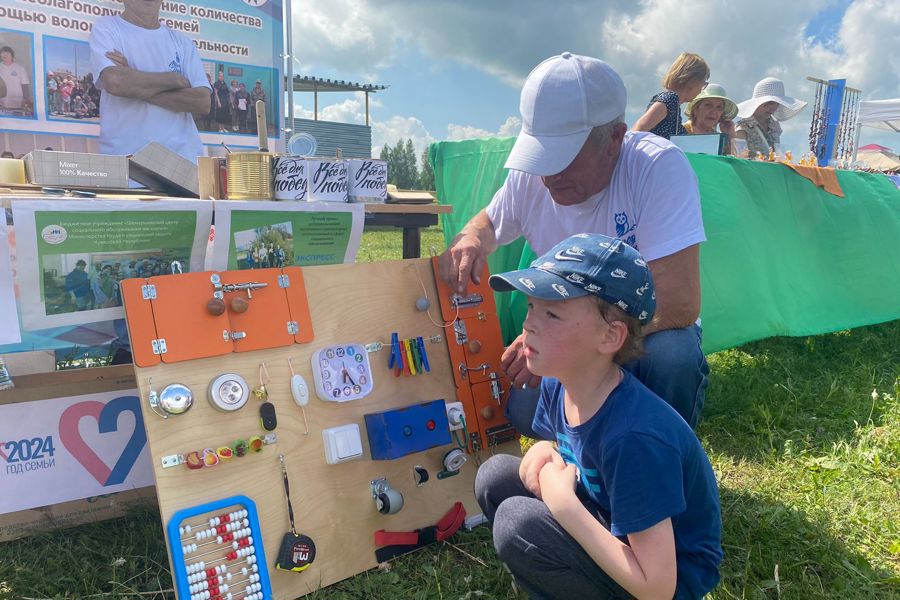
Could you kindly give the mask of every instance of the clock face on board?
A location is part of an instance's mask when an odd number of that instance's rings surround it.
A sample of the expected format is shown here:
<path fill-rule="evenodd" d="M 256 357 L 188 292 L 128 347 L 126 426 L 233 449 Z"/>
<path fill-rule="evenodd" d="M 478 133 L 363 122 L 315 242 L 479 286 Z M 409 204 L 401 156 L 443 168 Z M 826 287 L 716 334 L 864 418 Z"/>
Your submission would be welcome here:
<path fill-rule="evenodd" d="M 345 402 L 363 398 L 372 392 L 373 385 L 368 353 L 363 345 L 350 343 L 326 346 L 316 351 L 312 356 L 312 366 L 317 394 L 321 400 L 336 402 Z"/>

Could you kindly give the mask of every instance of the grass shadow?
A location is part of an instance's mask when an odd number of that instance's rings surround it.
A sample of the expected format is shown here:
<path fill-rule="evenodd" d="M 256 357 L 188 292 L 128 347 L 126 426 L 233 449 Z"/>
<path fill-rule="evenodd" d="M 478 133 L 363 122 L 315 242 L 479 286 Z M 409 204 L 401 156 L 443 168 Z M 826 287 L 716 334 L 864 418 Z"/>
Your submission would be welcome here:
<path fill-rule="evenodd" d="M 900 320 L 893 322 L 824 335 L 795 338 L 784 337 L 762 340 L 713 354 L 708 357 L 712 371 L 703 418 L 698 433 L 710 449 L 728 454 L 737 459 L 761 460 L 783 453 L 789 445 L 793 451 L 828 452 L 841 441 L 852 443 L 860 425 L 870 423 L 876 427 L 884 424 L 884 415 L 891 402 L 883 394 L 894 394 L 900 375 Z"/>
<path fill-rule="evenodd" d="M 829 535 L 830 523 L 816 519 L 794 507 L 753 494 L 720 487 L 723 516 L 723 544 L 725 556 L 721 569 L 722 581 L 708 600 L 755 599 L 790 599 L 831 598 L 845 600 L 859 598 L 884 599 L 900 597 L 900 578 L 889 569 L 872 564 L 862 555 L 852 550 L 836 537 Z"/>

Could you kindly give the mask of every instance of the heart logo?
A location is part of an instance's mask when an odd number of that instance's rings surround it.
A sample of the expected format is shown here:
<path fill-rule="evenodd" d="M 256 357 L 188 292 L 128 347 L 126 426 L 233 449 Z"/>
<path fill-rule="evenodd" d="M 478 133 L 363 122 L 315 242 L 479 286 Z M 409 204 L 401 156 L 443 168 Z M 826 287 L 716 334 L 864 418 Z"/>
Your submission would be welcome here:
<path fill-rule="evenodd" d="M 105 487 L 120 484 L 125 480 L 147 441 L 140 410 L 140 399 L 136 396 L 122 396 L 105 403 L 97 401 L 87 401 L 74 404 L 65 410 L 60 417 L 59 430 L 60 439 L 65 447 L 99 484 Z M 125 411 L 134 413 L 135 420 L 134 431 L 113 468 L 111 470 L 84 440 L 79 430 L 79 424 L 82 418 L 91 417 L 98 422 L 98 430 L 100 434 L 118 431 L 118 417 Z"/>

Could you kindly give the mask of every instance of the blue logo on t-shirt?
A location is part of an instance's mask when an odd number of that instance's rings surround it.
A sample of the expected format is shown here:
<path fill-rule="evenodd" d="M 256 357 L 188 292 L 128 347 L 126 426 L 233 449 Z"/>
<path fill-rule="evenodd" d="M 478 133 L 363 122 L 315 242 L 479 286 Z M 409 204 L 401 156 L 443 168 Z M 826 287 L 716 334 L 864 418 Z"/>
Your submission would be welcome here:
<path fill-rule="evenodd" d="M 175 59 L 169 63 L 169 69 L 174 72 L 183 73 L 180 54 L 176 51 L 175 55 Z"/>

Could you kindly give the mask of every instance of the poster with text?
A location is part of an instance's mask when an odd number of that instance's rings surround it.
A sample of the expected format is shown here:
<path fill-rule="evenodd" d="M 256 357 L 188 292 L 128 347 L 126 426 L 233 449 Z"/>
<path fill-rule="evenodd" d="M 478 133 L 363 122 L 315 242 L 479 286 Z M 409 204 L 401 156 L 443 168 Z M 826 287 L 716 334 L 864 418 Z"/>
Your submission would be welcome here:
<path fill-rule="evenodd" d="M 212 202 L 200 200 L 162 200 L 150 202 L 95 200 L 87 202 L 21 200 L 11 201 L 17 241 L 16 270 L 20 290 L 19 311 L 23 330 L 31 330 L 119 319 L 125 317 L 118 283 L 124 279 L 139 277 L 143 278 L 180 271 L 185 272 L 202 270 L 212 217 Z"/>
<path fill-rule="evenodd" d="M 244 201 L 216 202 L 215 211 L 215 241 L 210 268 L 218 270 L 236 270 L 277 267 L 348 263 L 354 262 L 360 244 L 364 223 L 364 208 L 362 204 Z"/>
<path fill-rule="evenodd" d="M 10 255 L 10 245 L 7 230 L 5 210 L 0 210 L 0 344 L 6 344 L 17 343 L 21 341 L 20 329 L 16 312 L 14 283 Z"/>
<path fill-rule="evenodd" d="M 154 485 L 153 474 L 137 389 L 0 405 L 0 490 L 0 514 L 12 512 Z"/>
<path fill-rule="evenodd" d="M 0 47 L 9 51 L 0 54 L 0 76 L 6 85 L 7 93 L 0 101 L 0 151 L 18 157 L 34 149 L 51 149 L 65 151 L 97 151 L 96 141 L 100 128 L 98 73 L 92 73 L 88 40 L 94 22 L 101 17 L 121 13 L 123 6 L 119 0 L 0 0 Z M 162 3 L 159 23 L 189 37 L 195 44 L 210 82 L 223 81 L 228 87 L 221 95 L 228 100 L 220 110 L 194 117 L 204 145 L 216 146 L 223 142 L 233 147 L 256 147 L 255 99 L 265 102 L 268 133 L 274 149 L 281 147 L 283 73 L 283 0 L 251 0 L 224 2 L 217 0 L 174 0 Z M 232 83 L 239 93 L 231 92 Z"/>

